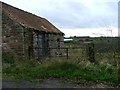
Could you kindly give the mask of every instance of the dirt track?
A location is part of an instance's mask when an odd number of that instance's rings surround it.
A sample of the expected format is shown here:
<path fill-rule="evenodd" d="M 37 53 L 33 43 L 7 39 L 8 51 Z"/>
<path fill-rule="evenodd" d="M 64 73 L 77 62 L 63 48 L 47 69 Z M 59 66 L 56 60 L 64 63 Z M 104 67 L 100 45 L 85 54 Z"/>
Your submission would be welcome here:
<path fill-rule="evenodd" d="M 2 87 L 5 88 L 70 88 L 74 87 L 74 85 L 67 83 L 62 83 L 61 81 L 53 79 L 54 80 L 47 79 L 46 80 L 42 80 L 42 81 L 38 83 L 34 83 L 29 81 L 18 81 L 4 80 L 2 82 Z"/>
<path fill-rule="evenodd" d="M 42 81 L 38 83 L 34 83 L 29 81 L 18 81 L 4 80 L 2 82 L 2 88 L 86 88 L 84 87 L 90 88 L 88 87 L 93 88 L 108 88 L 112 87 L 107 85 L 101 84 L 93 84 L 92 82 L 90 86 L 87 86 L 77 85 L 67 82 L 68 83 L 64 82 L 60 81 L 62 80 L 54 79 L 44 79 L 46 80 L 42 80 Z"/>

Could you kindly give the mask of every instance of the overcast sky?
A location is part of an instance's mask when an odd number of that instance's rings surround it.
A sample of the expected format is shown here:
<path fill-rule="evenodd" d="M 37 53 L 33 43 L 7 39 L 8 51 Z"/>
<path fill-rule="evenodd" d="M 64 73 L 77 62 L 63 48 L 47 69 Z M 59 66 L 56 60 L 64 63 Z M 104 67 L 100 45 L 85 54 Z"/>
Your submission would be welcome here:
<path fill-rule="evenodd" d="M 106 34 L 112 35 L 111 32 L 107 31 L 106 30 L 105 32 L 106 28 L 112 29 L 110 28 L 114 29 L 113 34 L 115 34 L 114 37 L 117 33 L 118 21 L 118 1 L 120 0 L 0 0 L 7 3 L 11 5 L 19 8 L 37 15 L 43 17 L 47 19 L 62 31 L 67 35 L 65 36 L 79 35 L 91 35 L 96 32 L 97 35 L 99 32 L 99 35 Z M 104 30 L 104 34 L 103 32 L 100 32 Z M 83 33 L 84 31 L 84 34 Z M 89 34 L 88 33 L 89 31 Z"/>

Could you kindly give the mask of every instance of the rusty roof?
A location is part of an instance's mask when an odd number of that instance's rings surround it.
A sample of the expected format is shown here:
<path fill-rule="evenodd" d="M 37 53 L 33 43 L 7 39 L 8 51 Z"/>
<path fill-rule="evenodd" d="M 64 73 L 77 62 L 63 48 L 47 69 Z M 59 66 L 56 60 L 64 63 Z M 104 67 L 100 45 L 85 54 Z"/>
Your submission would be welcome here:
<path fill-rule="evenodd" d="M 62 33 L 63 35 L 63 32 L 62 32 L 47 20 L 46 19 L 35 15 L 31 13 L 29 13 L 27 12 L 12 6 L 4 3 L 2 1 L 2 11 L 7 14 L 10 18 L 16 21 L 23 26 L 27 28 L 33 28 L 33 29 L 49 33 Z"/>

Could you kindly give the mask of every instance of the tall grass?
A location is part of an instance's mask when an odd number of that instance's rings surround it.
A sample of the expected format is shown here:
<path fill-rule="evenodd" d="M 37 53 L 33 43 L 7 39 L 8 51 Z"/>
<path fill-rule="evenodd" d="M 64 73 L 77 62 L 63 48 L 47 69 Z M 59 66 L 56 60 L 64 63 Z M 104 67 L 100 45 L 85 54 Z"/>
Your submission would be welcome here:
<path fill-rule="evenodd" d="M 81 82 L 81 80 L 89 81 L 104 82 L 108 82 L 116 84 L 120 83 L 118 81 L 118 76 L 117 69 L 118 69 L 117 65 L 111 64 L 98 64 L 90 63 L 89 61 L 85 61 L 85 60 L 78 63 L 76 60 L 73 60 L 69 59 L 69 60 L 57 58 L 50 58 L 52 59 L 43 60 L 43 61 L 42 65 L 39 61 L 33 60 L 29 61 L 27 60 L 23 60 L 10 64 L 5 67 L 3 65 L 3 76 L 4 78 L 8 78 L 8 77 L 13 79 L 24 80 L 22 79 L 29 80 L 33 80 L 43 78 L 58 78 L 71 79 L 75 81 L 76 83 Z M 6 64 L 5 62 L 4 65 Z"/>
<path fill-rule="evenodd" d="M 91 63 L 91 62 L 87 60 L 87 57 L 85 49 L 87 47 L 82 47 L 79 49 L 69 49 L 69 56 L 71 57 L 67 58 L 69 59 L 56 57 L 51 58 L 47 58 L 43 60 L 39 61 L 35 60 L 28 60 L 24 59 L 22 60 L 18 60 L 14 59 L 12 55 L 8 54 L 3 54 L 3 77 L 4 79 L 8 78 L 6 79 L 31 80 L 37 80 L 41 78 L 61 78 L 73 80 L 76 83 L 83 83 L 83 84 L 89 81 L 100 82 L 104 82 L 116 84 L 120 84 L 120 76 L 118 75 L 119 63 L 118 61 L 120 53 L 115 54 L 115 57 L 118 57 L 114 59 L 111 58 L 114 56 L 114 53 L 102 53 L 102 56 L 100 53 L 96 54 L 95 59 L 97 59 L 98 60 L 94 62 L 96 63 Z M 78 46 L 78 44 L 70 44 L 65 46 L 70 48 L 73 46 Z"/>

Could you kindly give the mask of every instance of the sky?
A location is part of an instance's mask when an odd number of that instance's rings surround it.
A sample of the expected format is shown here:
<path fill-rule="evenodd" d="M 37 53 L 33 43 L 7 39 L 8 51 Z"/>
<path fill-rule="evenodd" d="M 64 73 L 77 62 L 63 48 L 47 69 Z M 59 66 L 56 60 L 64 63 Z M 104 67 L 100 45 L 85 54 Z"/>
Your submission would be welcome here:
<path fill-rule="evenodd" d="M 0 0 L 2 1 L 18 8 L 22 9 L 22 10 L 30 12 L 38 16 L 46 18 L 48 20 L 64 33 L 66 37 L 73 36 L 112 36 L 117 36 L 118 34 L 118 1 L 120 0 Z"/>

